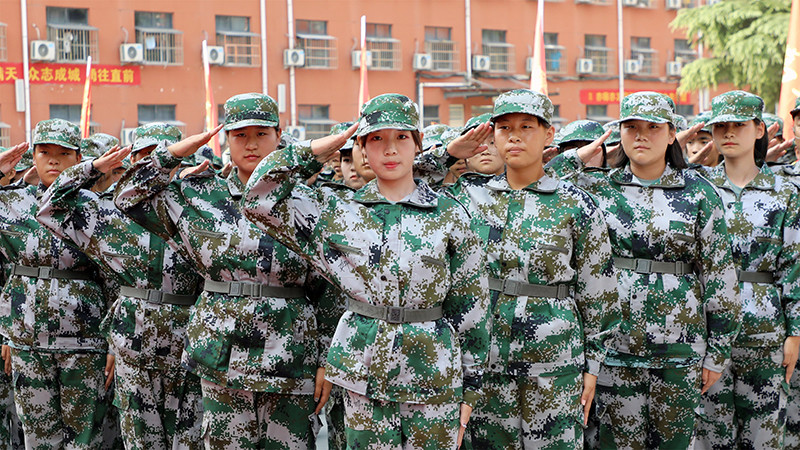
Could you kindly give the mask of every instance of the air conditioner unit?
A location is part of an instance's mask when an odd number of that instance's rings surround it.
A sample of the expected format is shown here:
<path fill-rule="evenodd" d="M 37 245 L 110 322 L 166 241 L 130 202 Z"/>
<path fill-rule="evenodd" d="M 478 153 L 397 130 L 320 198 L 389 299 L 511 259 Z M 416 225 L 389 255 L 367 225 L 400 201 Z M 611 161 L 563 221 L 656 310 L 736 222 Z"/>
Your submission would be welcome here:
<path fill-rule="evenodd" d="M 641 64 L 639 60 L 631 59 L 633 60 L 624 60 L 624 70 L 625 74 L 638 74 L 641 69 Z"/>
<path fill-rule="evenodd" d="M 30 59 L 34 61 L 55 61 L 56 57 L 56 49 L 55 42 L 51 41 L 33 40 L 35 41 L 31 41 L 31 54 Z"/>
<path fill-rule="evenodd" d="M 123 146 L 127 146 L 132 145 L 135 137 L 135 132 L 136 128 L 122 128 L 120 136 L 120 144 Z"/>
<path fill-rule="evenodd" d="M 707 0 L 707 5 L 713 5 L 718 3 L 722 0 Z"/>
<path fill-rule="evenodd" d="M 489 71 L 491 64 L 491 57 L 484 55 L 474 55 L 472 64 L 473 70 L 481 72 Z"/>
<path fill-rule="evenodd" d="M 526 72 L 530 74 L 532 72 L 533 64 L 533 59 L 532 57 L 528 57 L 527 59 L 526 57 Z"/>
<path fill-rule="evenodd" d="M 352 58 L 352 69 L 359 69 L 361 65 L 361 50 L 355 50 L 351 52 Z M 366 56 L 366 62 L 367 68 L 372 68 L 372 51 L 367 51 Z"/>
<path fill-rule="evenodd" d="M 638 6 L 639 4 L 639 0 L 623 0 L 623 2 L 622 2 L 624 6 Z"/>
<path fill-rule="evenodd" d="M 284 67 L 303 67 L 305 64 L 305 53 L 303 49 L 285 49 L 284 52 Z"/>
<path fill-rule="evenodd" d="M 593 71 L 593 60 L 585 58 L 581 58 L 577 60 L 577 70 L 576 68 L 578 74 L 591 74 Z"/>
<path fill-rule="evenodd" d="M 681 62 L 679 61 L 668 61 L 667 64 L 667 75 L 670 76 L 680 76 L 681 74 L 682 66 L 683 66 Z"/>
<path fill-rule="evenodd" d="M 299 141 L 305 140 L 305 136 L 306 132 L 305 127 L 299 126 L 287 126 L 286 131 L 294 138 Z"/>
<path fill-rule="evenodd" d="M 423 70 L 431 70 L 433 67 L 433 60 L 431 55 L 426 53 L 415 53 L 413 61 L 413 69 L 418 71 Z"/>
<path fill-rule="evenodd" d="M 206 46 L 206 55 L 209 65 L 223 65 L 225 62 L 225 54 L 224 47 L 220 46 Z"/>
<path fill-rule="evenodd" d="M 144 60 L 144 48 L 142 43 L 128 43 L 120 45 L 120 62 L 124 64 L 127 63 L 142 63 Z"/>
<path fill-rule="evenodd" d="M 683 6 L 683 1 L 681 0 L 666 0 L 666 8 L 669 9 L 681 9 Z"/>

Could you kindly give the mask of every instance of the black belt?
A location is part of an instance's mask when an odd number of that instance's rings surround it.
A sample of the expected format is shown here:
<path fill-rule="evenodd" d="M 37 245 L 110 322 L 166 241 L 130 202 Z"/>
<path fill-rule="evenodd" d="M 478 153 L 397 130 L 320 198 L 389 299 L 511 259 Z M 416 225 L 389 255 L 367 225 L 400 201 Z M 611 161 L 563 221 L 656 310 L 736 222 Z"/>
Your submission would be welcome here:
<path fill-rule="evenodd" d="M 570 296 L 570 284 L 547 285 L 533 284 L 525 282 L 506 279 L 489 278 L 488 282 L 490 290 L 497 291 L 507 295 L 515 296 L 541 297 L 562 299 Z"/>
<path fill-rule="evenodd" d="M 300 298 L 305 297 L 305 290 L 302 288 L 294 287 L 272 286 L 264 284 L 247 282 L 221 282 L 209 280 L 205 280 L 204 290 L 211 292 L 226 294 L 231 296 L 246 297 L 262 297 L 285 298 Z"/>
<path fill-rule="evenodd" d="M 59 279 L 82 280 L 88 280 L 92 278 L 90 273 L 76 271 L 55 269 L 50 266 L 43 266 L 33 267 L 16 264 L 13 265 L 12 272 L 13 275 L 20 275 L 42 279 Z"/>
<path fill-rule="evenodd" d="M 694 273 L 694 264 L 680 261 L 674 262 L 663 262 L 646 259 L 636 258 L 613 257 L 615 267 L 623 269 L 627 269 L 635 272 L 647 274 L 652 273 L 663 273 L 679 275 Z"/>
<path fill-rule="evenodd" d="M 190 306 L 195 304 L 196 296 L 188 295 L 181 295 L 165 293 L 159 290 L 151 289 L 144 289 L 127 286 L 121 286 L 120 290 L 120 294 L 124 296 L 141 299 L 154 304 L 167 304 L 185 306 Z"/>
<path fill-rule="evenodd" d="M 774 276 L 772 272 L 741 271 L 737 269 L 737 275 L 738 281 L 742 282 L 759 283 L 765 283 L 770 284 L 774 283 Z"/>
<path fill-rule="evenodd" d="M 379 306 L 357 301 L 350 301 L 348 304 L 348 310 L 366 317 L 383 320 L 389 323 L 398 323 L 426 322 L 437 320 L 443 317 L 443 311 L 441 306 L 423 309 L 385 306 Z"/>

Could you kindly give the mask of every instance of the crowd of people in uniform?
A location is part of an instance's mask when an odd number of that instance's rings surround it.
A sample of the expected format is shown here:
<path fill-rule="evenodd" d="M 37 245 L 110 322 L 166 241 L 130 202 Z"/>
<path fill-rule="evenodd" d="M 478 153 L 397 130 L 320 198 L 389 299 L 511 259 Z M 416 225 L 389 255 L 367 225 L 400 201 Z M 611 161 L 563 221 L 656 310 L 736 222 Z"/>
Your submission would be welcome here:
<path fill-rule="evenodd" d="M 31 139 L 0 152 L 0 258 L 3 285 L 0 303 L 3 371 L 0 381 L 0 445 L 31 449 L 314 449 L 324 425 L 330 449 L 731 449 L 800 449 L 800 382 L 794 372 L 800 348 L 800 182 L 795 141 L 782 139 L 783 119 L 766 113 L 761 97 L 735 90 L 713 98 L 712 110 L 687 123 L 666 94 L 639 91 L 622 99 L 620 118 L 606 125 L 582 119 L 554 131 L 552 102 L 543 94 L 520 88 L 497 96 L 492 112 L 471 118 L 464 127 L 420 126 L 418 105 L 401 94 L 381 94 L 364 104 L 357 122 L 338 123 L 327 137 L 301 142 L 282 132 L 276 102 L 264 94 L 239 94 L 225 101 L 225 122 L 215 129 L 185 138 L 172 124 L 152 123 L 138 127 L 131 147 L 104 133 L 81 139 L 78 126 L 56 118 L 37 123 Z M 220 158 L 206 144 L 221 131 L 229 150 Z M 800 97 L 789 119 L 800 137 Z"/>

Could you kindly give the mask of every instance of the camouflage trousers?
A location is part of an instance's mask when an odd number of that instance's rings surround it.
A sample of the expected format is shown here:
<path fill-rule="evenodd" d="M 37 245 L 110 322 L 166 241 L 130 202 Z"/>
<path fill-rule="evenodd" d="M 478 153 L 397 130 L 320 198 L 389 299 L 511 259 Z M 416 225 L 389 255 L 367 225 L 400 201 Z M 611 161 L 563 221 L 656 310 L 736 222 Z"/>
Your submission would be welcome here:
<path fill-rule="evenodd" d="M 434 450 L 455 448 L 459 429 L 459 419 L 460 403 L 438 404 L 417 404 L 377 401 L 345 389 L 344 397 L 347 449 L 393 450 L 398 449 L 421 449 Z"/>
<path fill-rule="evenodd" d="M 206 449 L 212 450 L 227 449 L 285 449 L 289 450 L 314 449 L 319 418 L 313 413 L 316 406 L 312 395 L 293 395 L 250 391 L 231 389 L 201 378 L 202 393 L 204 410 L 202 424 L 202 433 Z"/>
<path fill-rule="evenodd" d="M 498 373 L 486 373 L 483 378 L 483 395 L 481 401 L 473 412 L 468 427 L 469 445 L 475 449 L 582 449 L 584 444 L 582 421 L 583 417 L 580 396 L 582 389 L 582 374 L 573 372 L 565 375 L 528 377 L 507 375 Z"/>
<path fill-rule="evenodd" d="M 13 449 L 15 450 L 24 448 L 24 436 L 21 424 L 17 415 L 14 400 L 14 395 L 12 386 L 11 377 L 0 370 L 0 448 L 5 449 Z"/>
<path fill-rule="evenodd" d="M 103 441 L 102 428 L 107 408 L 104 371 L 106 362 L 106 353 L 61 353 L 11 349 L 14 393 L 17 410 L 24 429 L 26 448 L 45 449 L 100 449 Z"/>
<path fill-rule="evenodd" d="M 113 405 L 115 388 L 113 379 L 107 392 L 105 401 L 108 406 L 106 413 L 103 419 L 102 430 L 102 443 L 101 450 L 124 450 L 124 445 L 121 436 L 119 410 Z"/>
<path fill-rule="evenodd" d="M 687 449 L 693 445 L 696 419 L 696 410 L 699 406 L 702 371 L 699 366 L 652 369 L 602 365 L 597 385 L 595 413 L 590 426 L 598 428 L 587 433 L 597 438 L 587 441 L 593 448 L 606 449 Z"/>
<path fill-rule="evenodd" d="M 783 448 L 788 392 L 788 386 L 785 381 L 785 369 L 781 366 L 783 359 L 783 348 L 760 348 L 732 347 L 732 362 L 723 372 L 721 377 L 701 399 L 702 413 L 698 416 L 696 448 L 711 450 L 737 448 L 754 449 Z"/>
<path fill-rule="evenodd" d="M 330 396 L 324 408 L 326 417 L 328 438 L 328 450 L 345 450 L 346 446 L 346 435 L 344 425 L 344 388 L 334 385 L 331 391 Z"/>
<path fill-rule="evenodd" d="M 180 368 L 170 367 L 163 370 L 146 369 L 117 358 L 115 365 L 115 376 L 116 390 L 114 404 L 119 410 L 122 433 L 126 449 L 130 450 L 139 449 L 155 450 L 164 449 L 199 449 L 203 447 L 201 434 L 202 416 L 202 397 L 199 377 Z"/>
<path fill-rule="evenodd" d="M 787 404 L 787 419 L 784 445 L 786 450 L 800 450 L 800 361 L 798 361 L 790 382 L 789 396 Z"/>

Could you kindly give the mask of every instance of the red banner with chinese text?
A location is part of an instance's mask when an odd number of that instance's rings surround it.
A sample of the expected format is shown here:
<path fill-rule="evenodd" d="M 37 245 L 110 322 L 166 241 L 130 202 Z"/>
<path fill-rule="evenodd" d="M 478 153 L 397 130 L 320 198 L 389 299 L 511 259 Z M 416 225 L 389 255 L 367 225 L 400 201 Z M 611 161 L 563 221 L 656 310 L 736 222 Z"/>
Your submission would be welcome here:
<path fill-rule="evenodd" d="M 618 89 L 583 89 L 579 91 L 579 96 L 581 104 L 592 105 L 617 104 L 620 102 Z M 658 90 L 657 92 L 662 93 L 670 97 L 677 104 L 691 104 L 691 97 L 689 93 L 678 94 L 676 90 Z M 625 91 L 626 96 L 639 91 Z"/>
<path fill-rule="evenodd" d="M 83 84 L 86 78 L 85 65 L 69 64 L 37 64 L 29 65 L 29 76 L 31 84 Z M 91 69 L 91 81 L 93 85 L 139 85 L 141 81 L 140 66 L 93 65 Z M 6 63 L 0 62 L 0 84 L 13 83 L 18 79 L 23 79 L 23 63 Z"/>

